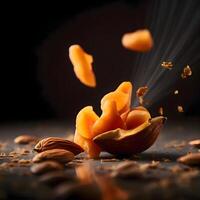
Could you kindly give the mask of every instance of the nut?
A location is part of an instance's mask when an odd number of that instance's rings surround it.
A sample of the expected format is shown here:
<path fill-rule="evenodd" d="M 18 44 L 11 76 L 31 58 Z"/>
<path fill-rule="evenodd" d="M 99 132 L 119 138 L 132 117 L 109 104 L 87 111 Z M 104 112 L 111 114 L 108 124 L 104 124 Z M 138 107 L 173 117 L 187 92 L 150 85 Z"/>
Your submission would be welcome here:
<path fill-rule="evenodd" d="M 63 171 L 54 171 L 46 173 L 40 176 L 39 181 L 40 182 L 50 185 L 58 185 L 59 183 L 71 180 L 73 180 L 73 178 L 62 170 Z"/>
<path fill-rule="evenodd" d="M 79 154 L 84 151 L 83 150 L 79 145 L 71 141 L 56 137 L 48 137 L 38 142 L 34 148 L 34 150 L 38 152 L 42 152 L 47 150 L 56 149 L 63 149 L 67 150 L 71 152 L 75 155 Z"/>
<path fill-rule="evenodd" d="M 197 140 L 193 140 L 189 142 L 189 145 L 193 146 L 197 148 L 200 148 L 200 139 L 195 139 Z"/>
<path fill-rule="evenodd" d="M 61 163 L 66 163 L 74 159 L 74 154 L 72 152 L 62 149 L 52 149 L 50 150 L 44 151 L 34 156 L 33 160 L 32 161 L 36 163 L 39 162 L 41 162 L 47 160 L 53 160 L 57 161 Z"/>
<path fill-rule="evenodd" d="M 31 168 L 31 172 L 34 174 L 42 174 L 47 172 L 56 170 L 60 170 L 64 169 L 64 166 L 61 164 L 57 162 L 53 161 L 45 161 L 40 163 L 34 164 Z"/>
<path fill-rule="evenodd" d="M 28 135 L 21 135 L 17 137 L 14 139 L 14 142 L 17 144 L 27 144 L 32 143 L 37 141 L 35 137 Z"/>
<path fill-rule="evenodd" d="M 130 155 L 142 152 L 149 148 L 151 146 L 152 146 L 160 132 L 162 126 L 166 118 L 161 116 L 153 118 L 151 120 L 147 121 L 141 125 L 136 128 L 129 130 L 116 129 L 101 134 L 95 137 L 93 140 L 101 149 L 108 152 L 112 154 L 121 155 Z"/>
<path fill-rule="evenodd" d="M 186 165 L 196 165 L 200 166 L 200 153 L 189 153 L 189 154 L 182 156 L 180 158 L 179 157 L 177 161 Z"/>

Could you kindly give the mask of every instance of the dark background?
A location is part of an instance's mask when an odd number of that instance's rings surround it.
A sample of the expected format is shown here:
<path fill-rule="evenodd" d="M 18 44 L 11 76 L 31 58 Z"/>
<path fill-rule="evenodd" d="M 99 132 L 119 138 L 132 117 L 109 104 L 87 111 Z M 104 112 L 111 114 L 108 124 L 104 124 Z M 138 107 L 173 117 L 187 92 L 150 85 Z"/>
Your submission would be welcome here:
<path fill-rule="evenodd" d="M 34 1 L 30 1 L 26 4 L 14 3 L 5 7 L 6 13 L 3 18 L 2 31 L 4 35 L 2 39 L 5 46 L 2 45 L 3 57 L 1 61 L 0 86 L 1 95 L 0 104 L 0 118 L 1 122 L 19 121 L 61 118 L 72 120 L 80 108 L 87 105 L 93 105 L 98 112 L 98 102 L 102 95 L 112 89 L 122 81 L 129 79 L 129 70 L 125 68 L 124 64 L 132 62 L 135 55 L 131 52 L 125 51 L 119 41 L 119 45 L 114 43 L 124 32 L 128 31 L 127 27 L 132 23 L 135 28 L 141 28 L 144 22 L 145 9 L 150 5 L 145 1 L 119 1 L 120 3 L 115 5 L 111 13 L 112 5 L 117 1 L 84 1 L 82 2 L 72 1 L 68 4 L 53 3 L 43 4 Z M 95 70 L 97 77 L 98 85 L 96 89 L 90 89 L 81 84 L 74 76 L 72 67 L 68 59 L 68 46 L 77 42 L 84 46 L 87 51 L 94 55 L 96 66 Z M 200 102 L 199 88 L 196 87 L 196 96 L 190 104 L 186 111 L 185 115 L 190 116 L 200 116 L 199 100 Z M 84 21 L 89 18 L 93 18 L 93 9 L 98 9 L 104 8 L 97 15 L 103 18 L 98 17 L 86 25 L 88 31 L 82 31 L 82 25 L 84 28 Z M 85 12 L 87 16 L 81 23 L 76 19 L 76 15 Z M 127 7 L 121 7 L 121 3 L 128 6 L 136 12 L 127 12 Z M 196 80 L 188 82 L 189 85 L 200 85 Z M 121 11 L 127 21 L 120 21 L 120 17 Z M 97 24 L 95 30 L 90 29 L 92 22 Z M 108 30 L 102 35 L 96 33 L 101 33 L 102 29 Z M 76 23 L 76 29 L 73 28 L 73 23 L 72 18 Z M 198 67 L 196 76 L 200 75 Z M 62 52 L 56 49 L 61 46 Z M 103 26 L 98 26 L 98 24 L 103 24 Z M 189 95 L 186 91 L 185 96 Z M 105 5 L 109 7 L 104 9 Z M 113 43 L 111 40 L 113 35 Z"/>

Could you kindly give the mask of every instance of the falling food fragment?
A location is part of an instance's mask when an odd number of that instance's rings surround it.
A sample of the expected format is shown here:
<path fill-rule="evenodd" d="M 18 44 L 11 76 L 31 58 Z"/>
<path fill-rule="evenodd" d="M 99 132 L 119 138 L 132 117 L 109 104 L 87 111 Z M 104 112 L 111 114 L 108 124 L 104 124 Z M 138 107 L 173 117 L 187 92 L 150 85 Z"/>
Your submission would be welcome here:
<path fill-rule="evenodd" d="M 142 105 L 144 104 L 144 100 L 143 97 L 146 93 L 148 91 L 148 87 L 146 86 L 138 88 L 138 90 L 136 92 L 137 98 L 138 96 L 139 104 Z"/>
<path fill-rule="evenodd" d="M 178 113 L 179 112 L 184 112 L 184 110 L 182 106 L 177 106 Z"/>
<path fill-rule="evenodd" d="M 176 95 L 180 92 L 177 90 L 175 90 L 174 93 Z"/>
<path fill-rule="evenodd" d="M 140 97 L 145 95 L 148 90 L 148 88 L 149 87 L 146 86 L 138 88 L 138 90 L 136 92 L 137 97 Z"/>
<path fill-rule="evenodd" d="M 136 51 L 139 52 L 145 52 L 150 50 L 153 46 L 153 39 L 151 34 L 149 30 L 145 29 L 141 30 L 138 30 L 134 32 L 124 34 L 122 37 L 122 45 L 126 48 L 130 50 Z"/>
<path fill-rule="evenodd" d="M 158 112 L 159 112 L 160 115 L 163 115 L 163 107 L 160 107 Z"/>
<path fill-rule="evenodd" d="M 170 69 L 171 70 L 173 66 L 172 62 L 170 61 L 165 61 L 161 63 L 161 65 L 163 68 Z"/>
<path fill-rule="evenodd" d="M 69 47 L 69 57 L 73 65 L 75 74 L 80 81 L 87 86 L 92 87 L 96 87 L 96 80 L 95 75 L 92 68 L 93 57 L 85 52 L 80 45 L 73 45 Z"/>
<path fill-rule="evenodd" d="M 183 70 L 182 74 L 181 75 L 182 78 L 185 79 L 192 75 L 192 71 L 190 67 L 189 66 L 188 64 Z"/>

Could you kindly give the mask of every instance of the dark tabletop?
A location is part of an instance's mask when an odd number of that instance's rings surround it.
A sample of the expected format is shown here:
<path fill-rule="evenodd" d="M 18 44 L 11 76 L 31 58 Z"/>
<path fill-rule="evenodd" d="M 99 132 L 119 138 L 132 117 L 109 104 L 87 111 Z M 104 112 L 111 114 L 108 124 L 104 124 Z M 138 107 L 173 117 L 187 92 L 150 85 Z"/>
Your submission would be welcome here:
<path fill-rule="evenodd" d="M 128 192 L 129 196 L 129 199 L 175 199 L 200 199 L 200 183 L 199 168 L 190 167 L 177 163 L 177 158 L 189 152 L 197 152 L 198 150 L 188 145 L 188 141 L 195 139 L 200 138 L 200 119 L 196 118 L 196 119 L 187 118 L 182 120 L 176 121 L 168 120 L 154 145 L 146 151 L 130 158 L 128 160 L 134 160 L 141 164 L 146 163 L 150 163 L 153 161 L 160 161 L 158 168 L 152 169 L 142 178 L 118 179 L 114 180 L 116 185 L 124 191 Z M 35 153 L 32 150 L 34 145 L 20 145 L 14 143 L 14 138 L 19 135 L 26 134 L 33 135 L 39 138 L 43 138 L 51 136 L 64 137 L 73 133 L 73 128 L 69 126 L 66 122 L 45 121 L 43 122 L 37 122 L 10 124 L 1 125 L 0 130 L 1 137 L 0 141 L 1 145 L 0 150 L 1 155 L 0 160 L 1 165 L 0 170 L 0 199 L 54 199 L 55 188 L 59 186 L 59 183 L 53 186 L 39 181 L 39 177 L 31 174 L 30 170 L 31 162 L 16 165 L 7 167 L 7 165 L 2 163 L 9 163 L 12 158 L 8 156 L 10 152 L 15 151 L 19 153 L 19 159 L 31 160 Z M 122 158 L 112 159 L 114 156 L 103 153 L 101 158 L 97 160 L 90 160 L 89 162 L 97 173 L 105 172 L 105 169 L 118 164 L 128 159 L 127 158 Z M 181 173 L 177 173 L 172 170 L 174 166 L 178 166 L 184 170 L 185 170 L 185 174 Z M 73 167 L 66 167 L 65 172 L 75 175 Z M 85 155 L 82 155 L 78 157 L 79 161 Z M 192 174 L 194 170 L 197 175 L 193 176 Z"/>

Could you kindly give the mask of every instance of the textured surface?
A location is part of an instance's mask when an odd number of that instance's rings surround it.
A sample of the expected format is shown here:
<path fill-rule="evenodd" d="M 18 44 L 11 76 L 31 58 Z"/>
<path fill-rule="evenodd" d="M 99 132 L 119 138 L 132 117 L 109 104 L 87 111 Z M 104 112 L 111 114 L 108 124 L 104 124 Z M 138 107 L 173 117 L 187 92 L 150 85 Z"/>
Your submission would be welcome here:
<path fill-rule="evenodd" d="M 177 163 L 176 159 L 180 156 L 188 152 L 197 152 L 198 150 L 193 148 L 188 145 L 189 140 L 200 138 L 200 119 L 186 119 L 178 122 L 171 122 L 169 119 L 163 130 L 159 136 L 155 144 L 148 150 L 136 156 L 130 158 L 140 163 L 149 163 L 153 160 L 160 161 L 160 167 L 149 171 L 151 173 L 145 174 L 145 178 L 139 179 L 132 179 L 126 180 L 122 179 L 116 180 L 117 185 L 129 192 L 129 198 L 132 199 L 140 198 L 145 199 L 154 199 L 159 196 L 159 199 L 172 199 L 176 197 L 176 199 L 200 199 L 200 194 L 199 190 L 200 186 L 200 177 L 198 175 L 191 179 L 185 178 L 180 179 L 180 174 L 176 173 L 172 173 L 170 169 L 177 164 L 182 168 L 187 168 L 187 167 Z M 15 166 L 8 167 L 4 164 L 1 164 L 0 171 L 0 199 L 53 199 L 54 189 L 46 184 L 40 183 L 38 176 L 33 176 L 30 172 L 30 167 L 31 163 L 24 163 L 21 161 L 22 164 L 15 164 Z M 68 134 L 73 133 L 73 129 L 68 128 L 67 124 L 59 122 L 40 122 L 38 123 L 8 125 L 2 125 L 0 128 L 1 140 L 0 155 L 0 163 L 11 162 L 9 161 L 15 158 L 7 156 L 10 152 L 14 151 L 18 152 L 18 159 L 31 159 L 35 153 L 32 150 L 32 145 L 16 145 L 13 141 L 16 136 L 23 134 L 32 134 L 40 138 L 52 136 L 60 137 L 66 137 Z M 90 160 L 95 170 L 99 173 L 104 173 L 106 167 L 115 165 L 124 160 L 125 159 L 108 159 L 113 157 L 107 154 L 102 154 L 102 158 L 98 160 Z M 71 176 L 75 175 L 73 168 L 67 167 L 65 171 Z M 23 149 L 31 151 L 29 152 L 23 151 L 25 150 Z M 79 159 L 83 156 L 81 155 Z"/>

